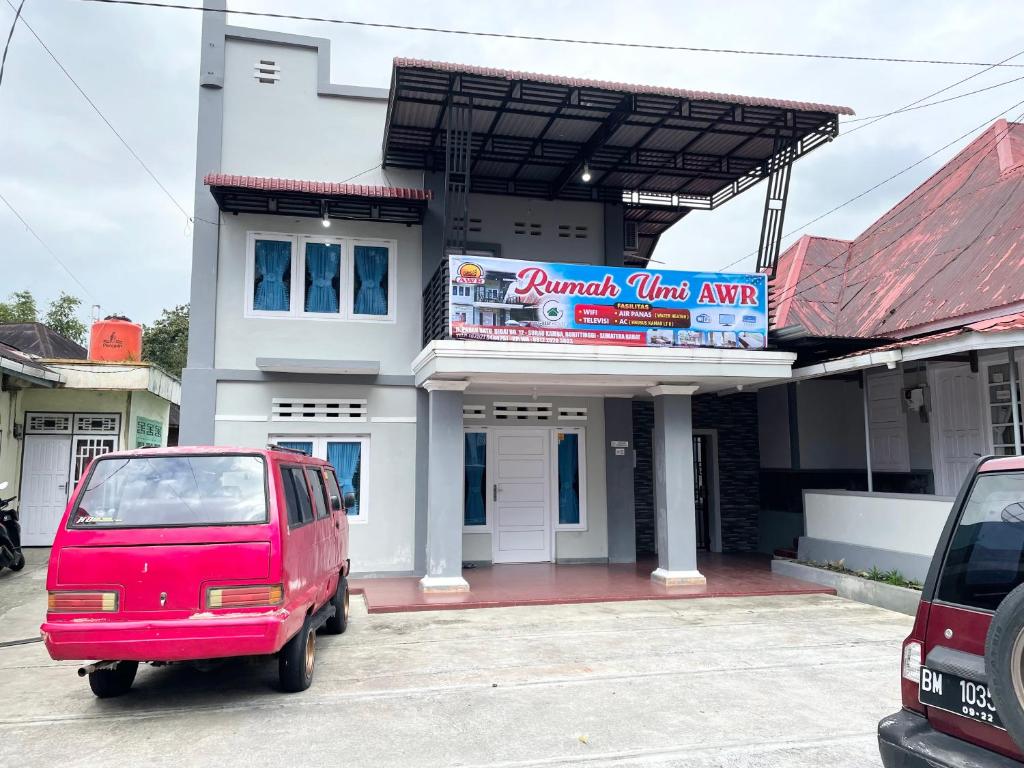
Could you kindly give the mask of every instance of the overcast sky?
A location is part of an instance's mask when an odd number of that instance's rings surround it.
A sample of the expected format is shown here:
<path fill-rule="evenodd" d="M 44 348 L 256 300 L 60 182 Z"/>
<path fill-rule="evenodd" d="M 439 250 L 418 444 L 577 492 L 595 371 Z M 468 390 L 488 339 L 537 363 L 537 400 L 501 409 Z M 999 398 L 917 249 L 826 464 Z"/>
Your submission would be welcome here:
<path fill-rule="evenodd" d="M 0 203 L 0 297 L 19 289 L 31 289 L 44 304 L 63 290 L 100 305 L 103 314 L 119 312 L 149 323 L 165 308 L 188 301 L 192 232 L 184 217 L 138 165 L 23 25 L 15 31 L 0 92 L 0 190 L 83 284 L 79 285 Z M 532 2 L 351 2 L 339 0 L 229 0 L 229 7 L 382 22 L 591 39 L 914 58 L 999 61 L 1024 49 L 1024 2 L 857 2 L 850 0 L 808 2 L 686 2 L 661 0 Z M 890 111 L 981 70 L 975 67 L 833 61 L 651 51 L 493 39 L 232 16 L 228 23 L 331 37 L 334 81 L 387 88 L 393 56 L 407 56 L 620 81 L 849 105 L 862 117 Z M 27 0 L 23 16 L 186 210 L 192 210 L 200 13 L 188 11 L 100 5 L 74 0 Z M 1024 110 L 1024 79 L 943 105 L 893 116 L 823 147 L 795 165 L 785 230 L 852 238 L 969 142 L 969 138 L 806 230 L 803 224 L 966 132 L 1005 113 L 1013 119 Z M 713 213 L 695 212 L 663 237 L 655 257 L 674 268 L 715 269 L 756 249 L 764 191 L 759 185 Z M 1024 77 L 1024 68 L 996 68 L 938 98 Z M 0 0 L 0 29 L 4 38 L 15 15 L 9 0 Z M 752 257 L 733 269 L 751 268 Z"/>

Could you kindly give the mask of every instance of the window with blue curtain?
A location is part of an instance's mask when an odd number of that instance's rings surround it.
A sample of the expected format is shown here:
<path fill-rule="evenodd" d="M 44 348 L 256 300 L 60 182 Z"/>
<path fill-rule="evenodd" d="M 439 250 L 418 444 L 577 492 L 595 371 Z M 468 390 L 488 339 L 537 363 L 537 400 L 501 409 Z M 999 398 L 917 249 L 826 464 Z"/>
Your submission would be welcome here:
<path fill-rule="evenodd" d="M 388 312 L 388 285 L 389 251 L 387 247 L 377 246 L 356 245 L 353 250 L 354 266 L 353 314 L 386 316 Z"/>
<path fill-rule="evenodd" d="M 327 442 L 327 460 L 335 469 L 342 494 L 355 493 L 356 502 L 355 506 L 347 510 L 349 516 L 358 516 L 360 512 L 361 496 L 361 471 L 361 444 L 357 442 L 332 442 Z"/>
<path fill-rule="evenodd" d="M 301 451 L 311 456 L 313 452 L 313 446 L 312 442 L 306 441 L 281 441 L 279 440 L 275 442 L 279 447 Z"/>
<path fill-rule="evenodd" d="M 307 313 L 337 313 L 339 309 L 341 249 L 339 244 L 314 243 L 310 242 L 305 245 L 305 295 L 304 308 Z"/>
<path fill-rule="evenodd" d="M 292 255 L 290 242 L 284 241 L 256 239 L 254 247 L 254 263 L 253 310 L 260 311 L 286 312 L 290 310 L 291 266 Z"/>
<path fill-rule="evenodd" d="M 579 435 L 574 433 L 558 433 L 558 482 L 559 524 L 566 525 L 580 524 L 579 465 Z"/>
<path fill-rule="evenodd" d="M 464 526 L 486 525 L 486 434 L 482 432 L 467 432 L 465 436 L 464 464 L 465 468 L 464 499 Z"/>

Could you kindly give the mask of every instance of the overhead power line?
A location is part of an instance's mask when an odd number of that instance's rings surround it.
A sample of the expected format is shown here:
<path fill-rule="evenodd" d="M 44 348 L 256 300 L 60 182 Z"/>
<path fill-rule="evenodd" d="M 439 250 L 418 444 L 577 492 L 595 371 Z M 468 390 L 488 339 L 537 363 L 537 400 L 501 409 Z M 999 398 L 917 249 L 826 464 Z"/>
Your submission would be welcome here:
<path fill-rule="evenodd" d="M 102 111 L 71 74 L 67 68 L 35 31 L 25 18 L 21 18 L 21 22 L 93 110 L 116 137 L 135 160 L 169 200 L 189 222 L 194 219 L 161 181 L 122 134 L 115 127 Z M 11 0 L 7 0 L 8 5 L 13 6 Z"/>
<path fill-rule="evenodd" d="M 840 125 L 846 125 L 868 121 L 873 121 L 894 115 L 931 107 L 954 101 L 1024 80 L 1024 76 L 1019 76 L 1014 78 L 943 99 L 925 103 L 902 107 L 887 113 L 843 120 Z M 854 129 L 846 133 L 852 133 Z M 978 73 L 982 74 L 984 70 Z"/>
<path fill-rule="evenodd" d="M 21 14 L 21 12 L 26 0 L 21 0 L 15 11 L 15 16 L 13 20 L 3 49 L 2 58 L 0 58 L 0 84 L 2 84 L 3 76 L 8 52 L 14 32 Z M 10 5 L 14 8 L 13 4 Z"/>
<path fill-rule="evenodd" d="M 869 62 L 963 66 L 987 66 L 1024 67 L 1024 65 L 971 61 L 967 60 L 921 59 L 890 56 L 864 56 L 841 54 L 824 54 L 801 52 L 688 46 L 669 44 L 645 43 L 492 32 L 475 30 L 365 21 L 274 12 L 228 9 L 208 9 L 198 6 L 175 3 L 162 3 L 145 0 L 81 0 L 85 2 L 179 10 L 220 12 L 244 16 L 315 22 L 394 30 L 551 43 L 623 48 L 750 56 L 838 60 Z"/>
<path fill-rule="evenodd" d="M 91 298 L 95 301 L 96 297 L 72 271 L 62 259 L 57 254 L 41 237 L 36 231 L 25 219 L 21 214 L 7 199 L 1 192 L 0 199 L 22 224 L 25 228 L 40 244 L 82 290 Z"/>
<path fill-rule="evenodd" d="M 972 128 L 921 158 L 841 203 L 806 222 L 784 233 L 783 238 L 787 238 L 801 231 L 851 204 L 918 166 L 975 132 L 983 128 L 1006 113 L 1024 104 L 1023 100 L 1001 111 L 979 125 Z M 719 271 L 724 271 L 757 254 L 756 250 L 742 256 L 720 268 Z"/>
<path fill-rule="evenodd" d="M 921 216 L 913 220 L 905 230 L 880 248 L 875 249 L 855 264 L 847 266 L 845 271 L 849 272 L 868 262 L 941 208 L 952 199 L 963 186 L 962 184 L 937 206 L 933 206 Z M 827 276 L 812 285 L 807 285 L 802 288 L 797 284 L 788 290 L 781 290 L 775 297 L 776 303 L 790 297 L 795 298 L 823 285 L 831 277 Z M 981 147 L 962 158 L 961 165 L 965 164 L 978 155 L 988 155 L 995 151 L 999 141 L 1006 133 L 995 135 L 992 144 L 985 149 Z M 801 277 L 801 281 L 805 281 L 833 265 L 848 254 L 846 250 L 839 252 L 836 256 Z M 884 225 L 894 218 L 899 207 L 898 205 L 872 226 Z M 944 177 L 938 176 L 931 186 L 922 187 L 914 191 L 924 194 L 939 184 Z M 981 162 L 970 172 L 969 180 L 981 166 Z M 1008 112 L 1018 106 L 1024 105 L 1024 100 L 1004 111 Z M 959 138 L 939 149 L 933 155 L 959 140 Z M 1024 116 L 1023 112 L 1013 119 L 1018 120 Z M 886 227 L 882 226 L 877 232 L 886 231 Z M 967 135 L 973 132 L 976 128 L 964 135 Z M 1010 131 L 1008 125 L 1006 132 Z"/>

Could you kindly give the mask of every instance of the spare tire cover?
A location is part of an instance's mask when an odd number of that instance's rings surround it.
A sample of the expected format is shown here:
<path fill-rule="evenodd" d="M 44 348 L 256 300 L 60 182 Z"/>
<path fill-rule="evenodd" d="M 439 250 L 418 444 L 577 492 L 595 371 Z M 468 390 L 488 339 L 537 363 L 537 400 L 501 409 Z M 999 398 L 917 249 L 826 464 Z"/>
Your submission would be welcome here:
<path fill-rule="evenodd" d="M 987 682 L 997 711 L 1007 731 L 1019 748 L 1024 749 L 1024 583 L 1009 593 L 995 612 L 986 637 L 985 656 Z"/>

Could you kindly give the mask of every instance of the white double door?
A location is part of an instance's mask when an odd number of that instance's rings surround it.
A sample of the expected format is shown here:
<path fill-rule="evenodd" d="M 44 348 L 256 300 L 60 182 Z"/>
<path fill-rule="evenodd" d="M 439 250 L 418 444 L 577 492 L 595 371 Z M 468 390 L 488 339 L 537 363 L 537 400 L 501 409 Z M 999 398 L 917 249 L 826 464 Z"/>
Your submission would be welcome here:
<path fill-rule="evenodd" d="M 554 471 L 551 452 L 551 430 L 520 428 L 488 431 L 492 446 L 488 470 L 492 473 L 489 484 L 491 492 L 490 507 L 492 518 L 492 558 L 494 563 L 548 562 L 552 560 L 552 487 Z"/>
<path fill-rule="evenodd" d="M 22 527 L 22 543 L 26 546 L 51 546 L 68 499 L 70 479 L 72 437 L 68 435 L 29 435 L 25 437 L 20 505 L 20 516 Z"/>

